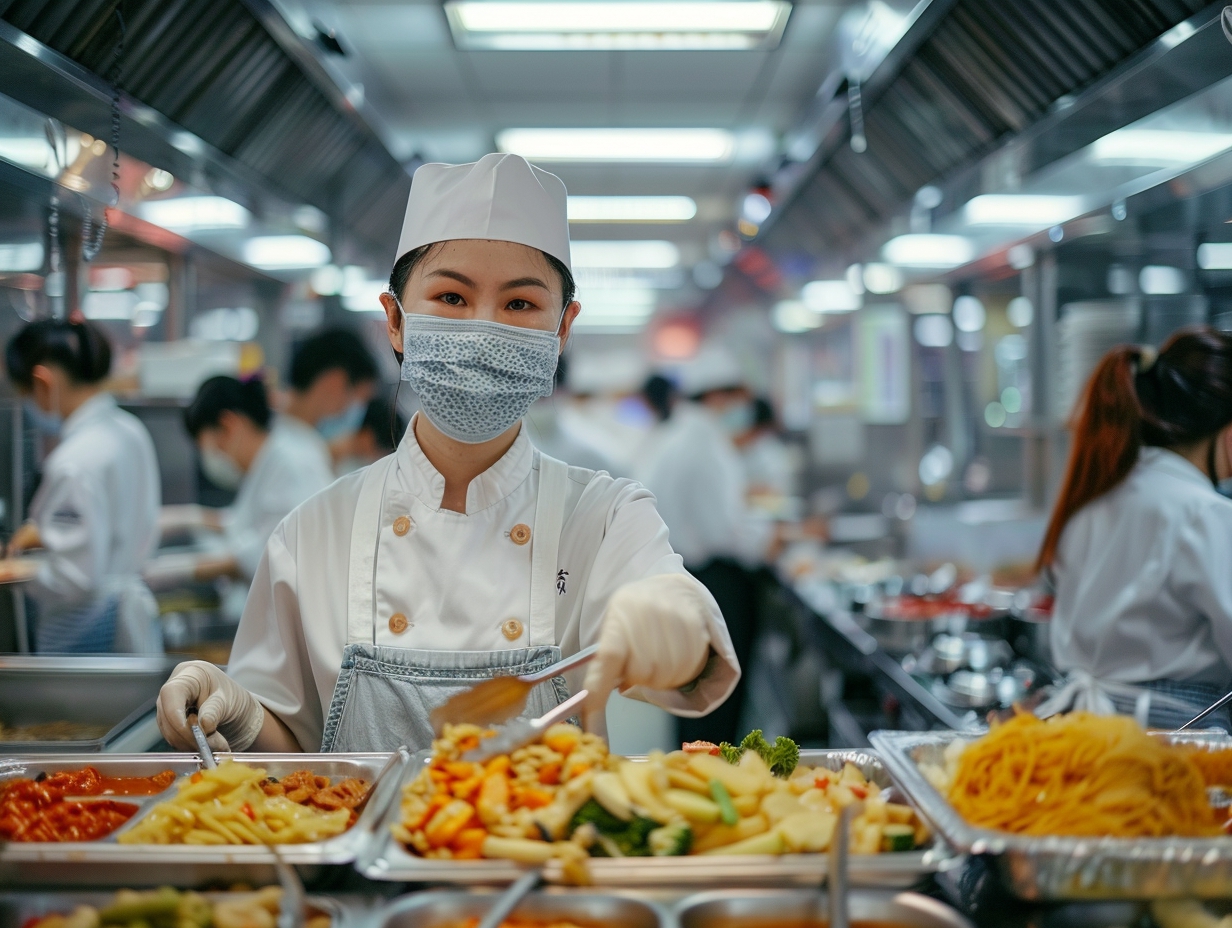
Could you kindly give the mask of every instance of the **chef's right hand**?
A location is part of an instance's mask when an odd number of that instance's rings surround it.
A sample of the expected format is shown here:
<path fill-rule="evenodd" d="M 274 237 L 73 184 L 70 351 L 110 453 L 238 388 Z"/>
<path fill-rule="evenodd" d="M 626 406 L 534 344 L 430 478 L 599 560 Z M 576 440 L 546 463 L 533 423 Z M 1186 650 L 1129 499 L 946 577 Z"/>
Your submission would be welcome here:
<path fill-rule="evenodd" d="M 211 748 L 217 751 L 243 751 L 253 744 L 263 725 L 265 710 L 252 694 L 232 680 L 216 665 L 203 661 L 189 661 L 179 665 L 161 689 L 157 704 L 157 722 L 162 735 L 172 747 L 182 750 L 196 751 L 197 746 L 187 719 L 187 709 L 197 706 L 198 722 Z"/>

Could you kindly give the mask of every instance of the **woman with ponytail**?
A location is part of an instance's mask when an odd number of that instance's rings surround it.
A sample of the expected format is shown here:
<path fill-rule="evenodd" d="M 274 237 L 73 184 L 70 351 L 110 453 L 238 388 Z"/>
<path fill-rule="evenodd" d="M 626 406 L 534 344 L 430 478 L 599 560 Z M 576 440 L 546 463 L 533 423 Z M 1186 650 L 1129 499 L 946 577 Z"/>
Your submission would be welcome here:
<path fill-rule="evenodd" d="M 1057 596 L 1050 636 L 1056 665 L 1069 674 L 1067 687 L 1039 711 L 1045 715 L 1071 706 L 1094 711 L 1132 713 L 1155 727 L 1180 726 L 1228 690 L 1232 680 L 1232 502 L 1217 493 L 1219 484 L 1232 478 L 1232 336 L 1200 325 L 1177 332 L 1160 350 L 1124 345 L 1106 354 L 1090 378 L 1076 415 L 1067 470 L 1039 554 L 1038 567 L 1051 575 Z"/>
<path fill-rule="evenodd" d="M 10 555 L 29 548 L 41 547 L 46 556 L 28 590 L 34 613 L 34 648 L 41 652 L 162 652 L 156 605 L 140 574 L 158 539 L 160 477 L 153 443 L 143 423 L 120 408 L 103 386 L 111 365 L 111 349 L 104 334 L 91 323 L 41 319 L 24 327 L 8 342 L 5 358 L 9 378 L 25 400 L 25 422 L 55 444 L 41 466 L 41 481 L 29 509 L 30 521 L 17 530 L 9 544 Z"/>

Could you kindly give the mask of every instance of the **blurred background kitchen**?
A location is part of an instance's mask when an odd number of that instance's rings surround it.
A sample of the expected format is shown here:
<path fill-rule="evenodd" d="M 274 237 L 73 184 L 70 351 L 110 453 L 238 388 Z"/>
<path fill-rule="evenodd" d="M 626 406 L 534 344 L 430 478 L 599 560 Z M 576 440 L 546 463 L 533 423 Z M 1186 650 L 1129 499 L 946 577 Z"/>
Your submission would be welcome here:
<path fill-rule="evenodd" d="M 1125 341 L 1156 344 L 1190 322 L 1232 328 L 1232 56 L 1215 6 L 1196 0 L 692 0 L 628 3 L 564 0 L 551 4 L 513 0 L 18 0 L 0 3 L 0 340 L 37 318 L 84 318 L 105 330 L 115 354 L 107 389 L 148 427 L 157 452 L 163 509 L 161 544 L 145 569 L 167 658 L 144 657 L 153 679 L 183 654 L 225 663 L 253 560 L 224 530 L 242 478 L 209 456 L 235 437 L 315 429 L 337 474 L 384 455 L 417 407 L 384 340 L 380 303 L 413 170 L 426 161 L 471 162 L 491 150 L 521 153 L 565 180 L 582 309 L 555 394 L 532 409 L 527 428 L 548 454 L 646 481 L 658 494 L 675 543 L 692 568 L 731 565 L 750 655 L 741 712 L 760 727 L 814 744 L 861 745 L 872 727 L 946 727 L 1024 697 L 1053 679 L 1047 652 L 1048 596 L 1031 569 L 1067 450 L 1065 423 L 1084 379 L 1105 349 Z M 0 527 L 7 538 L 22 525 L 51 446 L 6 380 L 0 391 Z M 678 487 L 722 458 L 741 461 L 744 508 L 701 528 Z M 612 716 L 614 751 L 672 743 L 672 723 L 654 710 L 628 707 Z M 223 402 L 185 418 L 203 383 L 220 374 L 265 391 L 269 418 Z M 0 651 L 29 653 L 34 643 L 23 582 L 0 589 Z M 369 361 L 292 363 L 322 330 L 352 332 Z M 680 437 L 692 410 L 708 404 L 729 423 L 730 446 L 710 452 Z M 4 713 L 23 686 L 21 656 L 0 659 L 0 722 L 40 721 Z M 95 672 L 133 673 L 103 660 L 66 657 Z"/>

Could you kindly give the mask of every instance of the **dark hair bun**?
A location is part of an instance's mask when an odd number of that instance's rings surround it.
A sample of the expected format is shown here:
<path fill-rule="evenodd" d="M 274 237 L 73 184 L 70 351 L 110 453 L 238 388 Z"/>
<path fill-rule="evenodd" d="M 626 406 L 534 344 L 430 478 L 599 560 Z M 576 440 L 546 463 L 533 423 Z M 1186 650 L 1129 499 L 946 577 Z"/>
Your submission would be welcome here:
<path fill-rule="evenodd" d="M 54 365 L 65 371 L 74 382 L 82 384 L 95 384 L 105 379 L 110 371 L 112 356 L 110 342 L 100 328 L 88 322 L 71 322 L 64 320 L 44 319 L 28 324 L 11 339 L 6 347 L 5 358 L 10 379 L 21 388 L 30 389 L 33 384 L 33 369 L 39 365 Z"/>

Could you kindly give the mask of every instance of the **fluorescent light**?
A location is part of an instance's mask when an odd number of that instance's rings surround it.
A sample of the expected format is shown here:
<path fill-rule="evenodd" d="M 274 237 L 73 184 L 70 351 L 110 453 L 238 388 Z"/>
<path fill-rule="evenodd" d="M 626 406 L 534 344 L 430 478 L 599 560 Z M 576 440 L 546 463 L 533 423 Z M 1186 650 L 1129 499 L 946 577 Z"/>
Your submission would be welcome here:
<path fill-rule="evenodd" d="M 0 137 L 0 158 L 37 171 L 43 171 L 47 169 L 52 150 L 46 138 L 41 136 L 21 137 L 12 136 L 8 137 Z"/>
<path fill-rule="evenodd" d="M 1184 274 L 1179 268 L 1163 265 L 1147 265 L 1142 268 L 1139 275 L 1139 285 L 1142 292 L 1149 295 L 1173 295 L 1185 292 L 1186 286 L 1186 279 Z"/>
<path fill-rule="evenodd" d="M 87 291 L 82 300 L 82 312 L 87 319 L 101 319 L 124 320 L 130 319 L 139 300 L 136 294 L 130 290 L 122 291 Z"/>
<path fill-rule="evenodd" d="M 1199 267 L 1204 270 L 1232 270 L 1232 243 L 1204 243 L 1197 248 L 1197 262 Z"/>
<path fill-rule="evenodd" d="M 883 248 L 883 256 L 888 263 L 902 267 L 935 268 L 953 268 L 967 263 L 975 257 L 975 250 L 972 242 L 962 236 L 934 234 L 905 234 L 890 240 Z"/>
<path fill-rule="evenodd" d="M 646 269 L 665 269 L 675 267 L 680 261 L 679 248 L 673 242 L 658 240 L 639 241 L 630 240 L 626 241 L 574 241 L 571 245 L 572 264 L 575 268 Z"/>
<path fill-rule="evenodd" d="M 687 196 L 568 196 L 568 220 L 573 223 L 617 223 L 632 222 L 651 223 L 682 222 L 690 220 L 696 215 L 697 209 L 695 201 Z"/>
<path fill-rule="evenodd" d="M 801 299 L 807 308 L 816 313 L 837 313 L 854 311 L 862 305 L 862 297 L 854 291 L 849 283 L 845 280 L 818 280 L 805 284 L 801 291 Z"/>
<path fill-rule="evenodd" d="M 771 201 L 761 193 L 754 192 L 747 194 L 743 201 L 742 208 L 742 216 L 754 225 L 759 226 L 768 219 L 773 209 Z"/>
<path fill-rule="evenodd" d="M 788 334 L 796 334 L 816 329 L 822 322 L 820 315 L 808 307 L 802 300 L 783 300 L 774 306 L 771 316 L 772 323 L 778 331 Z"/>
<path fill-rule="evenodd" d="M 916 317 L 913 328 L 916 339 L 923 347 L 944 348 L 949 346 L 953 341 L 953 326 L 948 316 L 939 314 L 929 314 Z"/>
<path fill-rule="evenodd" d="M 175 232 L 187 232 L 217 229 L 234 229 L 247 227 L 252 215 L 241 205 L 223 197 L 215 196 L 191 196 L 143 202 L 137 209 L 141 218 L 153 224 Z"/>
<path fill-rule="evenodd" d="M 1033 305 L 1029 298 L 1022 296 L 1011 298 L 1007 306 L 1007 318 L 1012 325 L 1018 328 L 1025 328 L 1033 322 L 1034 310 Z"/>
<path fill-rule="evenodd" d="M 1177 166 L 1198 163 L 1232 147 L 1232 133 L 1158 130 L 1124 128 L 1113 132 L 1095 141 L 1090 148 L 1092 160 L 1107 164 Z"/>
<path fill-rule="evenodd" d="M 970 295 L 962 295 L 955 300 L 952 313 L 954 324 L 961 333 L 975 333 L 980 331 L 984 328 L 986 321 L 986 311 L 984 306 L 978 298 Z"/>
<path fill-rule="evenodd" d="M 0 244 L 0 272 L 29 272 L 41 269 L 44 259 L 44 249 L 42 243 L 36 241 L 21 243 L 8 243 Z"/>
<path fill-rule="evenodd" d="M 315 268 L 328 264 L 331 259 L 330 249 L 322 243 L 309 237 L 296 235 L 254 237 L 246 241 L 243 246 L 244 261 L 254 267 L 266 270 L 286 270 Z"/>
<path fill-rule="evenodd" d="M 380 300 L 380 295 L 388 290 L 388 281 L 379 279 L 366 279 L 349 282 L 342 291 L 341 301 L 344 309 L 353 312 L 383 312 L 383 306 Z"/>
<path fill-rule="evenodd" d="M 1019 225 L 1044 227 L 1067 221 L 1084 212 L 1084 199 L 1080 196 L 1068 196 L 1013 194 L 988 194 L 974 197 L 964 206 L 964 220 L 971 225 Z"/>
<path fill-rule="evenodd" d="M 582 292 L 578 298 L 582 308 L 575 324 L 575 328 L 609 330 L 641 330 L 654 312 L 656 301 L 654 292 L 648 289 L 634 287 L 597 290 Z"/>
<path fill-rule="evenodd" d="M 871 293 L 878 294 L 887 294 L 897 292 L 903 286 L 903 275 L 897 268 L 889 264 L 877 263 L 870 263 L 863 266 L 863 282 L 866 290 Z"/>
<path fill-rule="evenodd" d="M 734 153 L 735 144 L 732 133 L 719 129 L 692 128 L 680 129 L 592 129 L 566 128 L 562 129 L 507 129 L 497 134 L 497 149 L 538 161 L 651 162 L 706 163 L 729 161 Z"/>
<path fill-rule="evenodd" d="M 457 44 L 462 48 L 508 50 L 729 50 L 773 47 L 779 40 L 792 6 L 782 0 L 696 0 L 657 2 L 641 0 L 577 2 L 543 2 L 451 0 L 444 5 Z"/>

